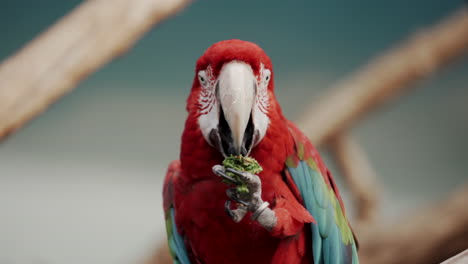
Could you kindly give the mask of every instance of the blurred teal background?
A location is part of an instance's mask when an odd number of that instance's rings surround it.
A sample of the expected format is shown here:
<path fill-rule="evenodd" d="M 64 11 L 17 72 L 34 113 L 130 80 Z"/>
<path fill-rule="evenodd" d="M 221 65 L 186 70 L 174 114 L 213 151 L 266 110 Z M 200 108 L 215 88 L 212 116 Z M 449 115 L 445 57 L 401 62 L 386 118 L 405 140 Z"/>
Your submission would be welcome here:
<path fill-rule="evenodd" d="M 178 157 L 181 132 L 185 118 L 185 100 L 190 88 L 196 59 L 214 42 L 225 39 L 238 38 L 255 42 L 264 48 L 274 62 L 277 93 L 286 115 L 294 120 L 307 105 L 314 101 L 333 84 L 407 36 L 442 19 L 464 4 L 462 0 L 326 1 L 231 1 L 207 0 L 196 2 L 146 35 L 130 52 L 115 60 L 84 82 L 75 90 L 0 146 L 0 264 L 54 263 L 132 263 L 147 256 L 165 236 L 161 203 L 161 184 L 167 164 Z M 390 223 L 418 207 L 440 198 L 468 179 L 466 170 L 468 142 L 468 61 L 466 56 L 418 84 L 418 88 L 392 105 L 373 114 L 353 130 L 353 134 L 366 150 L 384 188 L 382 213 Z M 5 59 L 81 2 L 76 0 L 2 0 L 0 7 L 0 59 Z"/>

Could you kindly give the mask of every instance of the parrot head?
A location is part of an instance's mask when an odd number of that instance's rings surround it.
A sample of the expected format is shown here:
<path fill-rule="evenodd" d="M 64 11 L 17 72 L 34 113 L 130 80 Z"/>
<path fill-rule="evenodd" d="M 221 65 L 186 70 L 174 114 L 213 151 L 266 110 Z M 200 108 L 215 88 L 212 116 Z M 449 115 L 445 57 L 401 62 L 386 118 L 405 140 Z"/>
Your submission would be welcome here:
<path fill-rule="evenodd" d="M 195 75 L 187 108 L 190 114 L 196 117 L 199 128 L 207 143 L 218 150 L 223 156 L 236 155 L 248 156 L 251 151 L 264 137 L 270 124 L 271 112 L 275 106 L 272 64 L 270 59 L 258 45 L 250 42 L 238 40 L 226 40 L 214 44 L 206 50 L 204 54 L 197 60 Z"/>

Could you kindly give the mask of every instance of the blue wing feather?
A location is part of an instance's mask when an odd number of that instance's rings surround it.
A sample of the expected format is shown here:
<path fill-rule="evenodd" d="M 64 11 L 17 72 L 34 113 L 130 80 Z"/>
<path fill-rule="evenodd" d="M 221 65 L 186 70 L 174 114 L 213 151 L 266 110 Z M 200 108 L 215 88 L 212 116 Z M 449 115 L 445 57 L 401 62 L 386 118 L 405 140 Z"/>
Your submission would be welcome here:
<path fill-rule="evenodd" d="M 175 219 L 176 211 L 173 206 L 174 202 L 174 183 L 177 179 L 180 172 L 180 161 L 173 161 L 169 166 L 165 179 L 164 184 L 163 190 L 164 208 L 166 223 L 166 227 L 168 243 L 169 249 L 173 259 L 173 263 L 178 264 L 190 264 L 190 262 L 187 249 L 185 245 L 184 239 L 179 232 L 176 223 Z"/>
<path fill-rule="evenodd" d="M 184 241 L 182 237 L 179 233 L 177 229 L 177 227 L 175 223 L 175 212 L 174 208 L 170 208 L 170 215 L 171 219 L 170 219 L 172 226 L 172 235 L 171 233 L 168 239 L 169 241 L 169 246 L 174 255 L 173 260 L 174 258 L 174 263 L 186 264 L 190 264 L 190 263 Z"/>
<path fill-rule="evenodd" d="M 341 205 L 331 189 L 325 182 L 323 176 L 317 169 L 313 168 L 304 160 L 299 160 L 296 167 L 289 166 L 288 170 L 302 197 L 305 207 L 311 214 L 315 218 L 316 222 L 311 224 L 312 247 L 315 264 L 336 264 L 347 263 L 358 264 L 356 245 L 350 228 L 347 224 L 341 227 L 347 230 L 341 230 L 337 219 L 345 219 L 341 209 L 336 209 Z M 351 234 L 351 238 L 345 236 Z"/>

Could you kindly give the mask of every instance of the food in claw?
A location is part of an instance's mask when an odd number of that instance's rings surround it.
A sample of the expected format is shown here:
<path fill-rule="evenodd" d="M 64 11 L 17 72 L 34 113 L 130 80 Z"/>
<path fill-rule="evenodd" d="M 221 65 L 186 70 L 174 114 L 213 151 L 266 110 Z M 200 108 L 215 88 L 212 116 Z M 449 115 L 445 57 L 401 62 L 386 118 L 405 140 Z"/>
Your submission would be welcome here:
<path fill-rule="evenodd" d="M 222 164 L 226 168 L 230 168 L 239 171 L 243 171 L 248 172 L 252 174 L 256 174 L 260 173 L 263 169 L 260 165 L 254 158 L 246 156 L 238 155 L 231 155 L 225 159 Z M 226 174 L 236 180 L 240 182 L 236 188 L 239 193 L 248 193 L 249 191 L 246 183 L 239 177 L 231 172 L 227 171 Z M 223 180 L 226 183 L 230 184 L 230 182 Z"/>
<path fill-rule="evenodd" d="M 267 264 L 358 264 L 357 242 L 347 218 L 339 190 L 319 153 L 305 135 L 295 125 L 284 116 L 275 94 L 273 65 L 267 54 L 256 44 L 240 40 L 227 40 L 212 44 L 197 61 L 193 81 L 186 108 L 188 113 L 181 141 L 180 160 L 173 161 L 168 168 L 164 183 L 163 192 L 168 244 L 174 263 L 185 264 L 233 264 L 244 263 Z M 224 167 L 222 161 L 231 155 L 240 155 L 252 157 L 260 164 L 263 170 L 260 175 L 242 172 Z M 239 182 L 225 173 L 233 173 L 248 186 L 249 193 L 239 193 L 235 186 L 228 186 L 219 179 L 224 179 L 237 186 Z"/>

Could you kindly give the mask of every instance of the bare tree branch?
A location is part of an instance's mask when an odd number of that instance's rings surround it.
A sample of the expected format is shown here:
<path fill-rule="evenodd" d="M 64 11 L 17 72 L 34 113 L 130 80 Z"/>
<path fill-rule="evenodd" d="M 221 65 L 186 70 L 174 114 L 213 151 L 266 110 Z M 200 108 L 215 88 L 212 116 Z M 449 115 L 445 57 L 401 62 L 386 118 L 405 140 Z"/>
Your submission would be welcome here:
<path fill-rule="evenodd" d="M 357 209 L 357 221 L 353 224 L 359 232 L 363 227 L 367 227 L 371 224 L 374 223 L 377 217 L 377 205 L 378 207 L 380 189 L 375 178 L 375 172 L 371 166 L 364 152 L 357 143 L 351 139 L 350 135 L 340 135 L 333 138 L 330 142 L 330 147 L 337 163 L 341 170 L 344 178 L 353 195 L 355 202 L 354 202 Z"/>
<path fill-rule="evenodd" d="M 139 38 L 155 24 L 174 14 L 190 1 L 187 0 L 88 0 L 13 56 L 4 61 L 0 66 L 0 140 L 20 127 L 74 87 L 81 81 L 113 58 L 128 50 Z M 440 24 L 410 38 L 407 42 L 373 61 L 358 73 L 337 85 L 329 95 L 309 109 L 299 123 L 315 144 L 323 143 L 350 127 L 366 113 L 408 89 L 412 84 L 468 51 L 468 15 L 464 9 Z M 468 199 L 468 186 L 448 200 L 411 216 L 394 226 L 366 232 L 361 237 L 361 257 L 363 263 L 408 263 L 433 263 L 438 262 L 468 247 L 468 213 L 466 203 Z M 366 162 L 359 150 L 349 139 L 337 136 L 335 143 L 336 154 L 344 171 L 348 171 L 350 185 L 363 209 L 360 215 L 363 219 L 372 218 L 372 209 L 369 210 L 369 198 L 376 194 L 362 194 L 363 190 L 368 188 L 362 182 L 356 183 L 356 175 L 366 175 Z M 363 166 L 350 167 L 353 158 Z M 161 259 L 168 250 L 161 248 Z"/>
<path fill-rule="evenodd" d="M 113 58 L 128 50 L 139 38 L 155 24 L 174 14 L 188 3 L 188 0 L 104 0 L 96 1 L 88 0 L 79 6 L 44 33 L 28 44 L 20 51 L 3 62 L 0 66 L 0 140 L 20 127 L 29 120 L 39 114 L 51 104 L 73 88 L 81 81 Z"/>
<path fill-rule="evenodd" d="M 425 77 L 468 51 L 468 15 L 466 9 L 462 9 L 441 23 L 434 26 L 411 37 L 407 41 L 373 60 L 365 67 L 333 87 L 331 92 L 313 104 L 311 108 L 305 110 L 298 123 L 303 130 L 310 138 L 314 144 L 319 145 L 325 142 L 333 136 L 355 124 L 363 115 L 367 113 L 412 87 L 411 84 Z"/>
<path fill-rule="evenodd" d="M 461 253 L 441 263 L 442 264 L 459 264 L 468 263 L 468 249 Z"/>
<path fill-rule="evenodd" d="M 446 200 L 416 211 L 410 215 L 391 226 L 386 225 L 377 227 L 375 230 L 367 230 L 361 238 L 360 261 L 364 263 L 394 264 L 399 263 L 427 264 L 438 263 L 468 248 L 468 185 L 466 185 L 452 195 Z"/>
<path fill-rule="evenodd" d="M 468 13 L 463 9 L 441 23 L 434 26 L 411 37 L 405 42 L 375 59 L 362 69 L 336 85 L 332 91 L 305 111 L 298 123 L 315 145 L 329 143 L 348 183 L 358 208 L 359 228 L 358 237 L 361 243 L 360 257 L 362 263 L 380 263 L 384 264 L 403 263 L 438 263 L 468 247 L 468 208 L 465 203 L 468 199 L 468 186 L 454 194 L 448 199 L 424 210 L 419 211 L 391 226 L 376 227 L 365 223 L 372 223 L 376 216 L 376 208 L 378 200 L 378 185 L 371 167 L 362 150 L 346 135 L 342 134 L 367 113 L 410 89 L 411 85 L 466 53 L 468 49 Z M 166 252 L 163 247 L 160 252 Z"/>
<path fill-rule="evenodd" d="M 438 263 L 468 247 L 467 188 L 457 193 L 450 199 L 424 211 L 417 212 L 406 219 L 399 221 L 397 225 L 380 229 L 372 228 L 372 225 L 362 225 L 367 219 L 374 219 L 377 200 L 376 185 L 372 170 L 359 146 L 352 142 L 350 138 L 342 134 L 367 113 L 410 89 L 412 85 L 468 51 L 468 14 L 464 8 L 441 23 L 415 35 L 405 42 L 375 59 L 361 70 L 339 83 L 327 94 L 305 111 L 298 123 L 316 145 L 329 143 L 349 185 L 358 209 L 358 219 L 363 220 L 358 226 L 361 248 L 360 252 L 362 263 Z"/>

